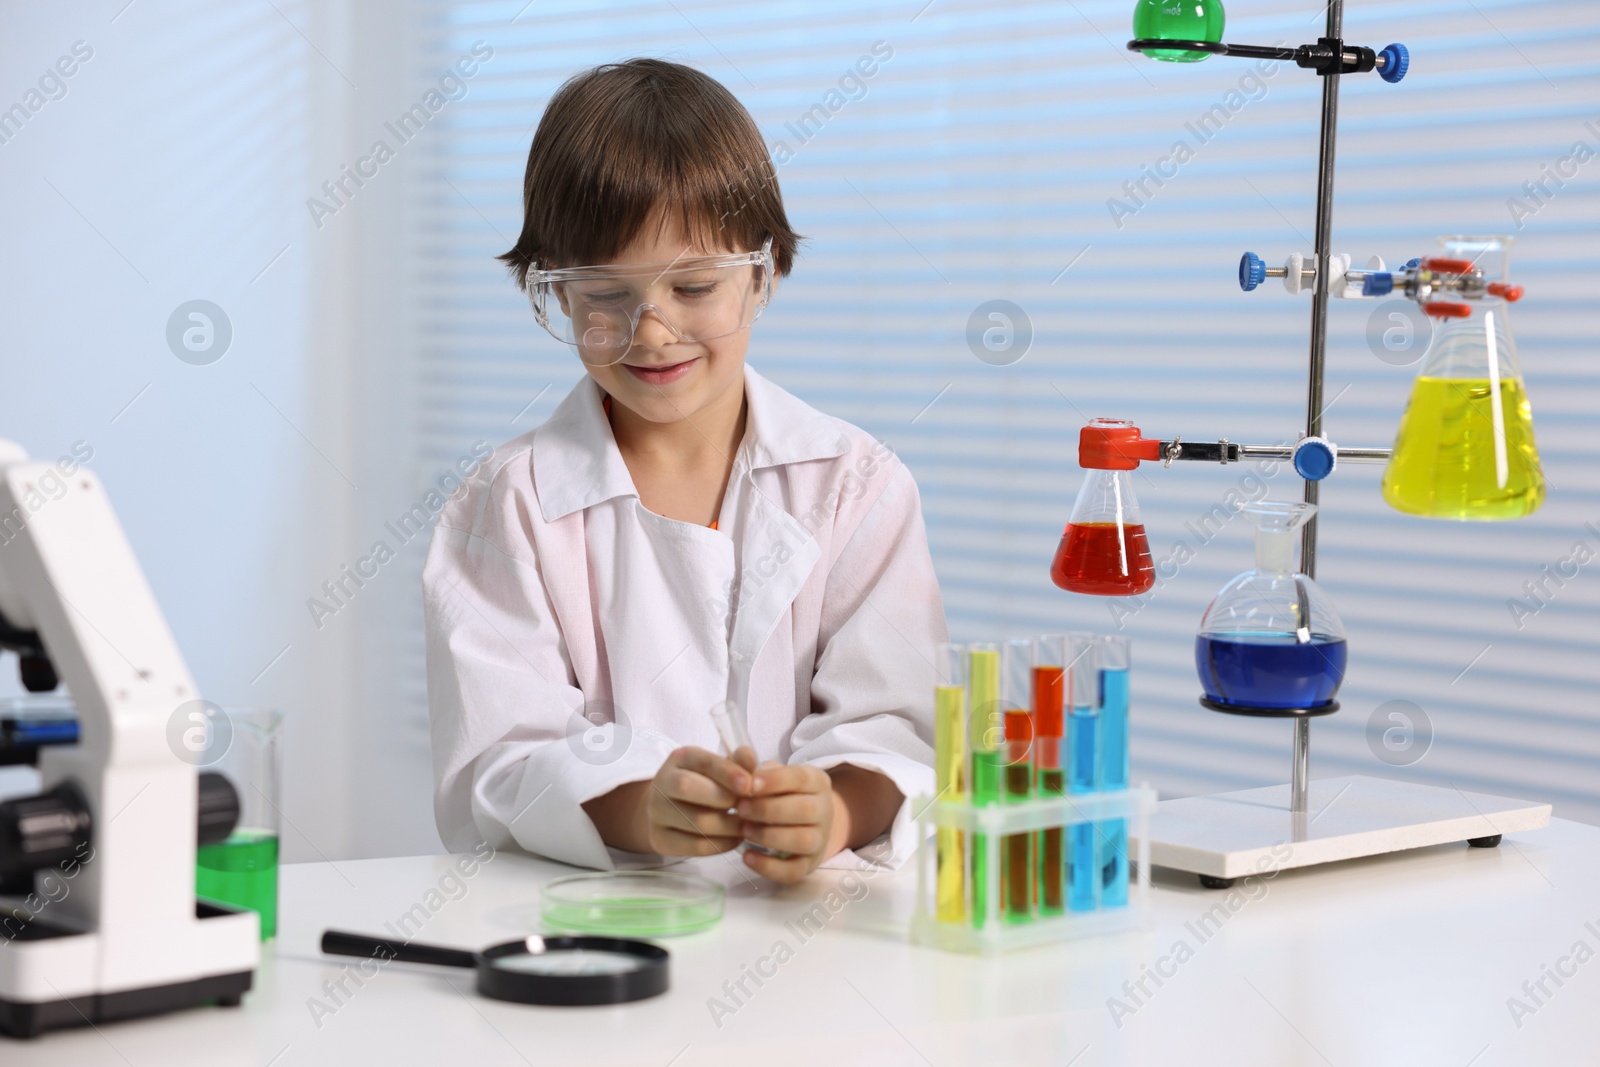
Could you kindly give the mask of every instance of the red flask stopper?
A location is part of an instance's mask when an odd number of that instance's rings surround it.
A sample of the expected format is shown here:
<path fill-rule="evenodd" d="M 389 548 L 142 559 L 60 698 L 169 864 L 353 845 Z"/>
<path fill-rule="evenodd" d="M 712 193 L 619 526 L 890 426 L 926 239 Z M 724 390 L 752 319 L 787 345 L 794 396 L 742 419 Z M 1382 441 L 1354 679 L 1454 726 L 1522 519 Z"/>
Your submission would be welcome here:
<path fill-rule="evenodd" d="M 1160 441 L 1143 439 L 1139 428 L 1124 423 L 1109 425 L 1089 424 L 1080 430 L 1079 462 L 1081 467 L 1089 469 L 1114 470 L 1135 470 L 1141 461 L 1160 459 Z M 1112 423 L 1113 420 L 1099 419 L 1095 423 Z"/>

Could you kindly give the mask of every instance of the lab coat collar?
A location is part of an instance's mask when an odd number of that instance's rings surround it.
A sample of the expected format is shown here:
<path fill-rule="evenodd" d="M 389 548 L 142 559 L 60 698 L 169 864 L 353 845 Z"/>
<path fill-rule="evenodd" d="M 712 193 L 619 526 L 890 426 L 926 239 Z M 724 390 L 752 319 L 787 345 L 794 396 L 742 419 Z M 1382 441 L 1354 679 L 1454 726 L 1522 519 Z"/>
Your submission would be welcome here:
<path fill-rule="evenodd" d="M 531 456 L 542 516 L 547 523 L 615 497 L 638 494 L 602 410 L 602 392 L 594 379 L 586 374 L 534 435 Z M 849 451 L 850 442 L 835 422 L 745 365 L 745 388 L 748 404 L 746 433 L 735 463 L 734 476 L 756 469 L 841 456 Z"/>
<path fill-rule="evenodd" d="M 747 430 L 741 451 L 748 455 L 748 470 L 838 457 L 850 451 L 850 442 L 833 419 L 766 379 L 746 364 L 745 373 L 748 407 Z"/>
<path fill-rule="evenodd" d="M 543 518 L 548 522 L 618 496 L 638 494 L 616 444 L 602 408 L 602 393 L 594 379 L 586 373 L 544 424 L 535 431 L 531 450 L 532 474 Z"/>

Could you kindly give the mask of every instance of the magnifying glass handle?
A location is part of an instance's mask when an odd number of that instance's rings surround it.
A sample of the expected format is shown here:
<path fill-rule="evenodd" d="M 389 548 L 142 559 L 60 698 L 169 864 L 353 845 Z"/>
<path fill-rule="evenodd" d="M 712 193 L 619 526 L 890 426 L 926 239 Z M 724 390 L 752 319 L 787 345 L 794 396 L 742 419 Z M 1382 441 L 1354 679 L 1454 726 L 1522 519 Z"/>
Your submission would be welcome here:
<path fill-rule="evenodd" d="M 472 969 L 476 968 L 478 961 L 475 953 L 459 949 L 422 944 L 414 942 L 406 943 L 361 934 L 332 930 L 327 930 L 322 937 L 321 949 L 325 954 L 349 956 Z"/>

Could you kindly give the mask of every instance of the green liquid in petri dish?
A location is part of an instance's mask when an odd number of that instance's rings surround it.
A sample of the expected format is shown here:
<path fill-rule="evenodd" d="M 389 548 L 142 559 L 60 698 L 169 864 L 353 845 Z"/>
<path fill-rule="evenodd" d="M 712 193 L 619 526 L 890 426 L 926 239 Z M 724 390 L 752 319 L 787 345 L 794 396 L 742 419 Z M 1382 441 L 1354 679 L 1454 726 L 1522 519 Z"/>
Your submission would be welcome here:
<path fill-rule="evenodd" d="M 1133 16 L 1134 39 L 1153 39 L 1199 41 L 1219 44 L 1223 35 L 1225 15 L 1221 0 L 1139 0 Z M 1204 51 L 1153 49 L 1145 52 L 1146 56 L 1168 62 L 1196 62 L 1206 59 L 1211 54 Z"/>
<path fill-rule="evenodd" d="M 198 897 L 256 911 L 260 917 L 261 940 L 274 938 L 276 930 L 279 839 L 275 833 L 249 829 L 237 831 L 222 843 L 200 847 L 197 854 L 196 893 Z"/>
<path fill-rule="evenodd" d="M 542 911 L 543 923 L 548 931 L 599 935 L 656 937 L 697 932 L 717 925 L 723 914 L 723 900 L 673 902 L 659 897 L 618 897 L 592 902 L 560 902 L 545 900 Z"/>
<path fill-rule="evenodd" d="M 724 886 L 687 872 L 653 871 L 613 871 L 559 878 L 541 888 L 541 924 L 545 932 L 589 934 L 628 937 L 659 937 L 698 932 L 716 925 L 723 915 L 726 892 Z"/>

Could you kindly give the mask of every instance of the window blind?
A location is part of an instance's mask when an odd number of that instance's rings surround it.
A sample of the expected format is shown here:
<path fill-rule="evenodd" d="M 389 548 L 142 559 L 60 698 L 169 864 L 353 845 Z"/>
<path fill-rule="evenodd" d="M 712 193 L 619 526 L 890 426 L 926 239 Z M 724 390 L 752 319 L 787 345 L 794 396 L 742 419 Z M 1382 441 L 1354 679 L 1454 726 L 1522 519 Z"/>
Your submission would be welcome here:
<path fill-rule="evenodd" d="M 1292 440 L 1303 427 L 1310 301 L 1273 285 L 1241 294 L 1234 266 L 1247 248 L 1273 263 L 1312 246 L 1320 78 L 1308 70 L 1229 59 L 1163 65 L 1126 52 L 1132 1 L 892 3 L 427 3 L 422 4 L 425 71 L 438 71 L 481 40 L 494 48 L 468 95 L 436 119 L 414 192 L 420 327 L 415 355 L 419 470 L 442 470 L 480 438 L 496 444 L 542 421 L 578 378 L 578 361 L 536 329 L 524 299 L 493 260 L 519 230 L 521 175 L 533 127 L 556 86 L 582 67 L 643 54 L 694 64 L 724 82 L 750 109 L 773 151 L 792 221 L 809 242 L 754 333 L 750 361 L 788 390 L 886 440 L 917 476 L 953 637 L 967 641 L 1072 629 L 1123 630 L 1135 642 L 1133 771 L 1171 796 L 1287 781 L 1289 725 L 1216 716 L 1198 707 L 1192 633 L 1211 594 L 1252 560 L 1247 522 L 1215 507 L 1253 474 L 1274 499 L 1299 499 L 1301 484 L 1289 468 L 1144 466 L 1134 481 L 1158 563 L 1185 541 L 1195 557 L 1138 603 L 1071 596 L 1052 587 L 1046 571 L 1078 484 L 1076 431 L 1091 416 L 1129 417 L 1151 434 L 1266 443 Z M 1371 772 L 1554 801 L 1558 815 L 1600 821 L 1600 558 L 1548 589 L 1536 613 L 1517 616 L 1509 605 L 1585 541 L 1600 557 L 1600 477 L 1591 461 L 1600 387 L 1593 360 L 1599 161 L 1565 165 L 1580 140 L 1600 153 L 1600 15 L 1580 0 L 1480 0 L 1476 5 L 1351 0 L 1345 37 L 1375 47 L 1399 40 L 1412 49 L 1411 74 L 1397 87 L 1369 75 L 1343 79 L 1334 250 L 1395 263 L 1429 252 L 1442 233 L 1514 233 L 1513 272 L 1529 294 L 1511 313 L 1550 489 L 1543 510 L 1518 523 L 1454 524 L 1400 516 L 1381 502 L 1378 467 L 1343 466 L 1324 486 L 1318 578 L 1344 615 L 1351 648 L 1342 712 L 1313 724 L 1313 776 Z M 1342 445 L 1389 446 L 1417 368 L 1380 361 L 1365 341 L 1373 301 L 1332 302 L 1325 430 Z M 1319 2 L 1233 3 L 1226 40 L 1299 44 L 1322 34 Z M 1392 700 L 1421 707 L 1433 733 L 1425 755 L 1401 769 L 1377 760 L 1367 735 Z M 979 359 L 968 336 L 992 323 L 974 311 L 992 299 L 1020 306 L 1032 339 L 1021 359 Z M 418 760 L 427 759 L 419 610 L 393 621 Z"/>

